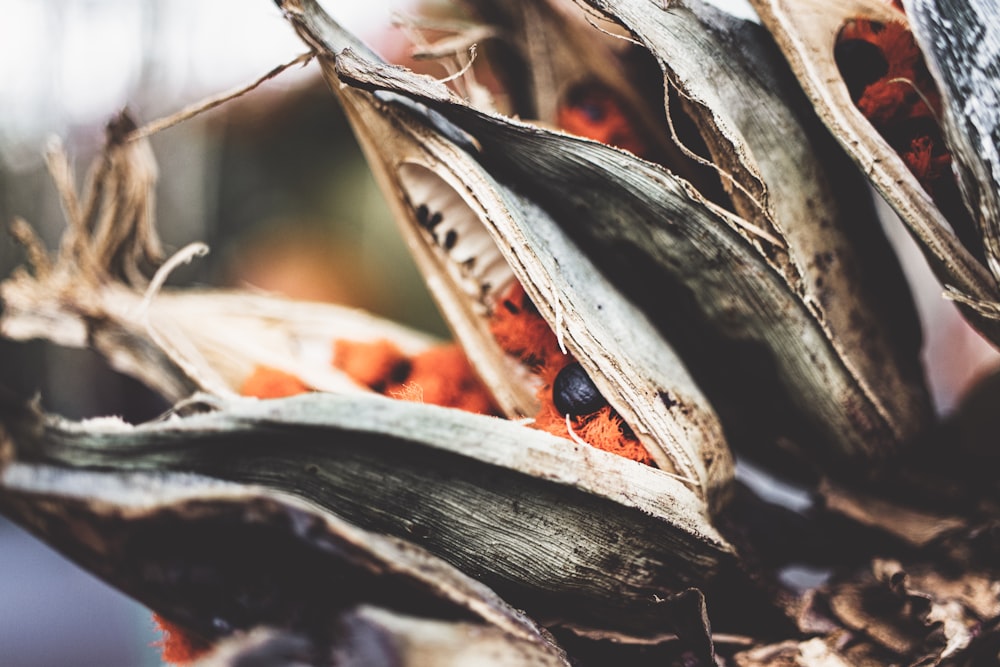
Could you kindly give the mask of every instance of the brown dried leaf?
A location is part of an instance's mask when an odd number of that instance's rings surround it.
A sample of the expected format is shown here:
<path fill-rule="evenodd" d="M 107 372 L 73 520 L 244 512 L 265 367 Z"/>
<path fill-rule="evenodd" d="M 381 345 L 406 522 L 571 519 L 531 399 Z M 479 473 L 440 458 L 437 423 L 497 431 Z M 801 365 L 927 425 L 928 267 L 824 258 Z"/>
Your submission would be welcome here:
<path fill-rule="evenodd" d="M 921 510 L 881 497 L 838 485 L 827 479 L 823 479 L 818 490 L 827 510 L 844 515 L 856 522 L 882 530 L 915 547 L 921 548 L 940 540 L 944 535 L 965 528 L 969 522 L 965 517 Z"/>

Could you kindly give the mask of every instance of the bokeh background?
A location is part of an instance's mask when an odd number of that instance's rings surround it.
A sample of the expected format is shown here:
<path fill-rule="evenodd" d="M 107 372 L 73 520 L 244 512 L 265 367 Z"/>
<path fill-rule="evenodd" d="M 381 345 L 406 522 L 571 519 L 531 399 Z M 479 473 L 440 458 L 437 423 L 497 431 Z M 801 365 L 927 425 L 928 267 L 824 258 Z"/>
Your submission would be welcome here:
<path fill-rule="evenodd" d="M 211 245 L 211 255 L 174 273 L 170 283 L 236 287 L 249 285 L 294 297 L 351 304 L 443 336 L 447 334 L 401 241 L 332 95 L 312 65 L 289 72 L 237 101 L 151 138 L 161 171 L 157 210 L 160 231 L 169 252 L 198 239 Z M 40 155 L 51 135 L 61 137 L 81 178 L 103 138 L 104 122 L 126 104 L 141 121 L 156 119 L 201 98 L 251 80 L 305 50 L 269 0 L 0 0 L 0 223 L 5 227 L 16 214 L 30 221 L 52 248 L 62 233 L 63 217 Z M 69 563 L 13 525 L 0 518 L 0 667 L 120 667 L 158 665 L 157 652 L 148 645 L 156 639 L 148 612 Z M 136 382 L 108 370 L 95 354 L 40 343 L 16 344 L 0 340 L 0 384 L 27 396 L 38 395 L 45 409 L 74 419 L 116 413 L 135 423 L 155 416 L 168 406 Z M 997 355 L 958 319 L 900 225 L 887 210 L 884 218 L 914 288 L 925 329 L 927 370 L 939 410 L 948 413 L 973 381 L 998 365 Z M 390 26 L 393 12 L 415 12 L 417 0 L 367 0 L 360 2 L 324 2 L 327 10 L 392 60 L 406 57 L 404 34 Z M 0 279 L 8 275 L 24 258 L 6 234 L 0 242 Z M 750 14 L 742 0 L 719 0 L 742 15 Z M 423 9 L 440 13 L 444 1 L 423 2 Z"/>

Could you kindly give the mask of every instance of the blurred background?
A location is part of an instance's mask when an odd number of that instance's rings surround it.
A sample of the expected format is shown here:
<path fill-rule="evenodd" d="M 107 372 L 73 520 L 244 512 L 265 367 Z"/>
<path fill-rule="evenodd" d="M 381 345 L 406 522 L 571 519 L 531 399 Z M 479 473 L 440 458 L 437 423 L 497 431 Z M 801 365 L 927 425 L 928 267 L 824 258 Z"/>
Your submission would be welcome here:
<path fill-rule="evenodd" d="M 211 255 L 177 271 L 170 282 L 230 287 L 252 286 L 298 298 L 347 303 L 443 336 L 447 334 L 398 235 L 332 95 L 320 79 L 315 64 L 288 72 L 235 102 L 151 137 L 161 171 L 157 212 L 159 229 L 169 253 L 197 239 L 209 243 Z M 103 139 L 104 123 L 126 104 L 141 123 L 169 114 L 187 104 L 251 80 L 305 50 L 269 0 L 0 0 L 0 223 L 5 227 L 15 215 L 30 221 L 51 248 L 56 246 L 64 225 L 56 194 L 40 156 L 51 134 L 61 138 L 81 178 Z M 67 562 L 13 525 L 0 519 L 0 664 L 4 667 L 158 665 L 157 652 L 148 645 L 156 639 L 148 612 Z M 39 343 L 15 344 L 0 340 L 0 384 L 27 396 L 38 394 L 45 409 L 74 419 L 116 413 L 135 423 L 155 416 L 168 406 L 136 382 L 109 370 L 94 354 Z M 925 327 L 927 369 L 939 410 L 949 412 L 970 383 L 997 364 L 997 355 L 958 319 L 898 222 L 886 211 L 886 228 L 896 244 L 914 288 Z M 405 58 L 406 42 L 391 24 L 392 11 L 415 11 L 415 0 L 370 0 L 359 2 L 325 2 L 326 9 L 390 59 Z M 6 235 L 0 245 L 0 280 L 23 262 L 21 251 Z M 722 2 L 747 15 L 743 2 Z"/>
<path fill-rule="evenodd" d="M 300 298 L 348 303 L 444 335 L 445 330 L 399 237 L 337 105 L 314 65 L 289 71 L 234 103 L 151 137 L 161 174 L 157 205 L 158 224 L 169 253 L 196 239 L 208 242 L 211 255 L 177 272 L 171 283 L 258 287 Z M 140 123 L 164 116 L 200 99 L 248 82 L 306 50 L 270 0 L 51 0 L 0 0 L 0 221 L 4 229 L 15 215 L 27 219 L 53 249 L 65 226 L 54 188 L 42 162 L 43 147 L 52 135 L 60 137 L 81 179 L 104 138 L 104 124 L 126 104 Z M 0 518 L 0 664 L 4 667 L 128 667 L 160 664 L 157 651 L 148 645 L 156 639 L 149 612 L 68 562 L 17 527 Z M 16 344 L 0 340 L 0 383 L 27 397 L 37 393 L 46 409 L 73 418 L 117 413 L 134 423 L 155 416 L 168 406 L 134 380 L 110 371 L 95 354 L 40 343 Z M 329 12 L 390 57 L 402 42 L 390 27 L 392 11 L 407 10 L 410 3 L 397 0 L 327 3 Z M 4 231 L 0 247 L 0 279 L 24 261 L 21 251 Z"/>

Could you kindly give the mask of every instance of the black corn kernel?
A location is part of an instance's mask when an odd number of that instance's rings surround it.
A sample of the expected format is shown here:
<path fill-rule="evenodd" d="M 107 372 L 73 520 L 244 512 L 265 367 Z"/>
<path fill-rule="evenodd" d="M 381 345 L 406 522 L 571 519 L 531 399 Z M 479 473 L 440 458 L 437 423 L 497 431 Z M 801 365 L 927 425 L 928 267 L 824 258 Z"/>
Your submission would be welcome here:
<path fill-rule="evenodd" d="M 429 208 L 424 204 L 420 204 L 415 210 L 415 214 L 418 222 L 421 226 L 426 227 L 427 225 L 429 214 Z"/>
<path fill-rule="evenodd" d="M 563 368 L 556 377 L 553 383 L 552 392 L 554 406 L 560 413 L 574 417 L 593 413 L 605 406 L 607 402 L 579 363 L 572 363 Z"/>

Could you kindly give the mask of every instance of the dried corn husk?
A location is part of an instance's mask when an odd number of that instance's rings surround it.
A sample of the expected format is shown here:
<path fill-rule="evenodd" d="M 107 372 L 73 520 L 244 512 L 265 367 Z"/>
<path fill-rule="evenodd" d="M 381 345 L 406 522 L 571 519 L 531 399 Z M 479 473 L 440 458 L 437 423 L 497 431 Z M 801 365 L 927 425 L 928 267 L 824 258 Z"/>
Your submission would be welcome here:
<path fill-rule="evenodd" d="M 515 424 L 493 419 L 465 421 L 470 415 L 383 400 L 374 403 L 286 404 L 292 413 L 272 415 L 266 404 L 250 401 L 224 405 L 250 412 L 232 415 L 234 454 L 216 460 L 209 444 L 229 427 L 210 424 L 195 432 L 172 421 L 132 431 L 116 423 L 88 423 L 63 431 L 82 447 L 69 457 L 40 455 L 45 461 L 90 466 L 106 438 L 118 443 L 105 452 L 107 466 L 121 470 L 175 470 L 266 483 L 310 497 L 317 474 L 329 473 L 341 481 L 321 484 L 320 501 L 370 527 L 418 538 L 448 560 L 503 585 L 544 614 L 572 625 L 611 626 L 621 632 L 660 633 L 670 606 L 659 604 L 673 592 L 701 585 L 728 597 L 750 585 L 738 569 L 735 552 L 707 522 L 706 488 L 722 491 L 732 470 L 728 452 L 694 451 L 691 478 L 639 465 Z M 150 284 L 127 283 L 99 267 L 82 274 L 75 257 L 94 248 L 94 240 L 71 218 L 74 253 L 53 265 L 25 227 L 20 231 L 37 268 L 33 276 L 23 271 L 5 286 L 5 330 L 21 336 L 42 335 L 70 344 L 90 343 L 155 387 L 207 387 L 220 396 L 230 396 L 241 364 L 264 363 L 297 372 L 305 365 L 278 365 L 315 338 L 354 334 L 394 338 L 404 348 L 423 345 L 426 339 L 401 331 L 388 337 L 382 325 L 362 317 L 324 317 L 322 308 L 242 295 L 164 293 L 159 289 L 173 262 L 160 269 Z M 461 199 L 460 206 L 489 206 L 490 219 L 506 225 L 516 215 L 549 227 L 526 227 L 524 245 L 556 253 L 556 258 L 539 251 L 537 273 L 523 272 L 529 285 L 557 272 L 559 259 L 572 262 L 549 308 L 569 307 L 579 284 L 598 291 L 599 302 L 584 305 L 614 320 L 603 332 L 631 323 L 616 345 L 629 344 L 635 335 L 655 337 L 641 316 L 600 282 L 584 261 L 578 268 L 572 249 L 531 203 L 479 176 L 479 199 Z M 675 359 L 637 353 L 621 362 L 609 356 L 575 311 L 566 315 L 566 340 L 616 371 L 635 368 L 639 377 L 609 388 L 654 404 L 660 412 L 648 422 L 651 432 L 673 428 L 672 414 L 695 428 L 675 435 L 678 447 L 688 447 L 707 433 L 708 445 L 719 446 L 722 437 L 715 421 L 699 424 L 684 393 L 684 377 L 644 390 L 635 386 L 650 375 L 634 365 L 643 362 L 662 377 Z M 287 445 L 315 427 L 317 439 L 352 443 L 343 460 L 325 458 L 326 465 L 309 463 L 311 453 Z M 47 448 L 23 422 L 15 440 L 38 453 Z M 406 165 L 417 173 L 436 151 L 455 150 L 437 141 Z M 258 435 L 285 433 L 259 451 L 263 458 L 242 458 Z M 159 457 L 166 434 L 179 449 L 173 463 Z M 476 511 L 456 522 L 447 508 L 467 506 Z M 374 446 L 381 439 L 397 448 L 392 453 Z M 152 459 L 140 454 L 149 435 Z M 566 595 L 575 611 L 562 618 Z"/>
<path fill-rule="evenodd" d="M 341 85 L 330 58 L 335 50 L 354 42 L 312 2 L 285 2 L 282 7 L 304 39 L 329 57 L 322 60 L 325 75 L 339 96 L 382 187 L 393 206 L 405 238 L 445 316 L 477 370 L 508 416 L 516 418 L 537 413 L 536 390 L 526 379 L 516 360 L 504 353 L 489 331 L 488 312 L 497 296 L 516 277 L 569 353 L 574 355 L 603 394 L 637 436 L 660 468 L 684 479 L 715 508 L 732 476 L 732 461 L 714 413 L 672 349 L 634 306 L 621 296 L 538 205 L 497 181 L 468 154 L 469 138 L 422 106 L 397 95 L 381 96 Z M 428 225 L 428 215 L 440 221 Z"/>
<path fill-rule="evenodd" d="M 1000 42 L 995 3 L 978 0 L 910 0 L 904 3 L 916 39 L 926 57 L 929 69 L 944 97 L 943 122 L 946 140 L 954 158 L 955 171 L 967 206 L 978 226 L 986 254 L 987 266 L 996 281 L 1000 282 L 1000 63 L 997 58 Z"/>
<path fill-rule="evenodd" d="M 132 428 L 114 419 L 74 423 L 30 413 L 7 412 L 5 419 L 7 458 L 15 458 L 4 475 L 3 502 L 17 516 L 43 512 L 47 506 L 37 495 L 18 496 L 19 485 L 44 483 L 45 475 L 18 473 L 19 465 L 70 467 L 81 480 L 86 469 L 127 476 L 138 475 L 135 488 L 155 483 L 155 474 L 188 472 L 294 494 L 366 529 L 410 539 L 488 585 L 537 618 L 640 635 L 663 632 L 669 610 L 657 601 L 691 587 L 701 588 L 720 613 L 756 603 L 729 544 L 707 523 L 700 498 L 682 483 L 648 466 L 500 419 L 371 395 L 335 395 L 318 393 L 279 400 L 205 398 L 183 409 L 188 414 Z M 77 493 L 100 498 L 104 488 L 95 480 Z"/>
<path fill-rule="evenodd" d="M 390 340 L 407 354 L 415 354 L 436 344 L 432 337 L 356 309 L 330 304 L 299 302 L 250 291 L 201 290 L 164 290 L 147 302 L 141 293 L 120 284 L 108 284 L 92 290 L 77 283 L 62 291 L 51 282 L 22 273 L 0 286 L 5 309 L 0 321 L 0 334 L 13 340 L 45 339 L 69 347 L 92 347 L 104 354 L 113 367 L 144 382 L 169 400 L 181 400 L 200 390 L 222 395 L 237 395 L 244 380 L 259 366 L 274 368 L 296 376 L 314 390 L 340 392 L 369 391 L 331 365 L 333 340 Z"/>
<path fill-rule="evenodd" d="M 90 215 L 82 215 L 66 157 L 57 145 L 50 146 L 48 157 L 53 176 L 62 196 L 68 225 L 59 253 L 51 259 L 26 222 L 15 221 L 14 234 L 29 250 L 30 271 L 21 268 L 0 285 L 0 298 L 4 306 L 0 319 L 0 335 L 14 340 L 45 339 L 69 347 L 92 347 L 104 355 L 115 368 L 139 379 L 171 401 L 181 400 L 200 390 L 220 395 L 234 395 L 257 366 L 266 366 L 290 373 L 315 390 L 347 392 L 369 391 L 331 365 L 333 340 L 389 340 L 409 356 L 435 345 L 434 338 L 352 308 L 328 304 L 297 302 L 250 291 L 160 289 L 173 267 L 208 251 L 202 244 L 192 244 L 162 265 L 151 281 L 144 279 L 139 259 L 156 260 L 147 248 L 159 248 L 159 240 L 149 214 L 137 225 L 132 211 L 148 211 L 152 206 L 156 167 L 147 139 L 131 139 L 118 127 L 135 128 L 127 114 L 112 121 L 108 145 L 91 170 L 86 209 L 94 209 Z M 93 217 L 101 220 L 96 229 L 86 221 Z M 101 197 L 93 193 L 115 192 Z"/>
<path fill-rule="evenodd" d="M 498 70 L 506 90 L 514 89 L 510 95 L 515 103 L 510 114 L 533 120 L 546 127 L 557 127 L 560 110 L 575 91 L 598 88 L 612 94 L 627 110 L 635 132 L 647 146 L 648 151 L 671 165 L 671 169 L 688 180 L 703 185 L 699 166 L 688 158 L 671 136 L 663 115 L 663 100 L 659 93 L 659 70 L 655 63 L 643 59 L 625 30 L 590 11 L 582 11 L 575 3 L 556 0 L 525 2 L 521 0 L 463 0 L 488 28 L 495 38 L 482 44 L 492 67 Z M 499 41 L 505 48 L 496 48 Z"/>
<path fill-rule="evenodd" d="M 12 413 L 8 404 L 3 426 L 3 466 L 0 470 L 0 510 L 70 558 L 207 643 L 260 624 L 301 632 L 325 641 L 341 614 L 356 604 L 371 600 L 401 611 L 418 610 L 429 618 L 458 619 L 484 626 L 513 641 L 546 664 L 567 664 L 560 650 L 523 614 L 509 607 L 489 589 L 408 542 L 363 531 L 308 501 L 261 487 L 230 483 L 187 473 L 159 471 L 88 471 L 85 465 L 51 465 L 27 462 L 20 457 L 26 435 L 18 428 L 39 428 L 38 415 Z M 117 429 L 107 425 L 90 430 L 97 437 Z"/>
<path fill-rule="evenodd" d="M 324 46 L 326 74 L 343 100 L 367 100 L 369 111 L 357 123 L 372 123 L 374 114 L 412 114 L 410 125 L 424 118 L 420 132 L 462 138 L 458 143 L 502 185 L 519 191 L 548 213 L 633 300 L 639 302 L 657 326 L 671 334 L 686 330 L 685 361 L 716 370 L 715 386 L 738 384 L 742 397 L 755 391 L 744 386 L 746 370 L 726 365 L 735 359 L 746 363 L 745 347 L 762 349 L 760 370 L 797 408 L 794 418 L 776 411 L 763 417 L 806 436 L 803 444 L 828 461 L 884 458 L 928 423 L 929 405 L 917 362 L 914 328 L 896 332 L 872 307 L 888 301 L 867 298 L 861 290 L 860 270 L 836 233 L 797 224 L 835 207 L 828 188 L 818 202 L 788 197 L 790 209 L 771 216 L 760 171 L 786 176 L 815 161 L 785 152 L 785 161 L 759 156 L 769 152 L 759 145 L 751 148 L 722 113 L 729 101 L 715 98 L 708 104 L 720 144 L 727 140 L 734 168 L 748 174 L 738 191 L 752 193 L 746 209 L 759 211 L 751 223 L 705 201 L 689 184 L 658 167 L 602 145 L 566 137 L 468 107 L 439 83 L 361 56 L 358 51 L 333 52 L 350 42 L 311 2 L 284 2 L 286 13 L 309 44 Z M 698 23 L 703 12 L 672 6 L 668 16 L 680 15 L 707 41 L 723 39 Z M 775 122 L 768 134 L 771 148 L 788 141 L 786 124 L 767 117 L 743 122 Z M 614 5 L 630 27 L 657 7 Z M 388 149 L 383 141 L 370 154 L 378 172 Z M 343 84 L 374 92 L 380 107 Z M 851 267 L 822 277 L 825 262 Z M 795 176 L 790 193 L 805 185 Z M 800 263 L 811 265 L 810 273 L 800 273 Z M 731 41 L 739 31 L 721 30 Z M 890 273 L 889 281 L 899 286 L 898 275 Z M 691 328 L 678 319 L 697 320 Z M 456 151 L 454 160 L 471 161 Z M 383 184 L 393 194 L 392 181 Z"/>
<path fill-rule="evenodd" d="M 986 268 L 957 238 L 949 224 L 905 164 L 854 105 L 832 54 L 841 27 L 850 19 L 906 23 L 907 18 L 884 1 L 866 0 L 832 3 L 815 0 L 751 0 L 755 8 L 781 48 L 823 121 L 880 193 L 897 212 L 921 246 L 930 265 L 952 297 L 956 299 L 969 321 L 995 345 L 1000 344 L 1000 330 L 995 313 L 1000 294 L 996 279 L 996 180 L 990 181 L 990 160 L 995 173 L 996 138 L 987 139 L 989 122 L 995 126 L 995 107 L 986 100 L 996 99 L 996 67 L 987 54 L 996 42 L 984 33 L 988 20 L 981 6 L 962 3 L 943 4 L 936 10 L 924 3 L 908 3 L 918 40 L 922 44 L 929 68 L 942 86 L 947 107 L 945 115 L 946 138 L 959 166 L 958 174 L 967 205 L 982 232 L 990 259 Z M 930 35 L 928 22 L 938 10 L 950 29 Z M 953 85 L 961 77 L 975 84 L 958 94 Z M 982 35 L 981 50 L 970 44 L 962 45 L 972 35 Z M 985 103 L 976 109 L 977 99 Z"/>

